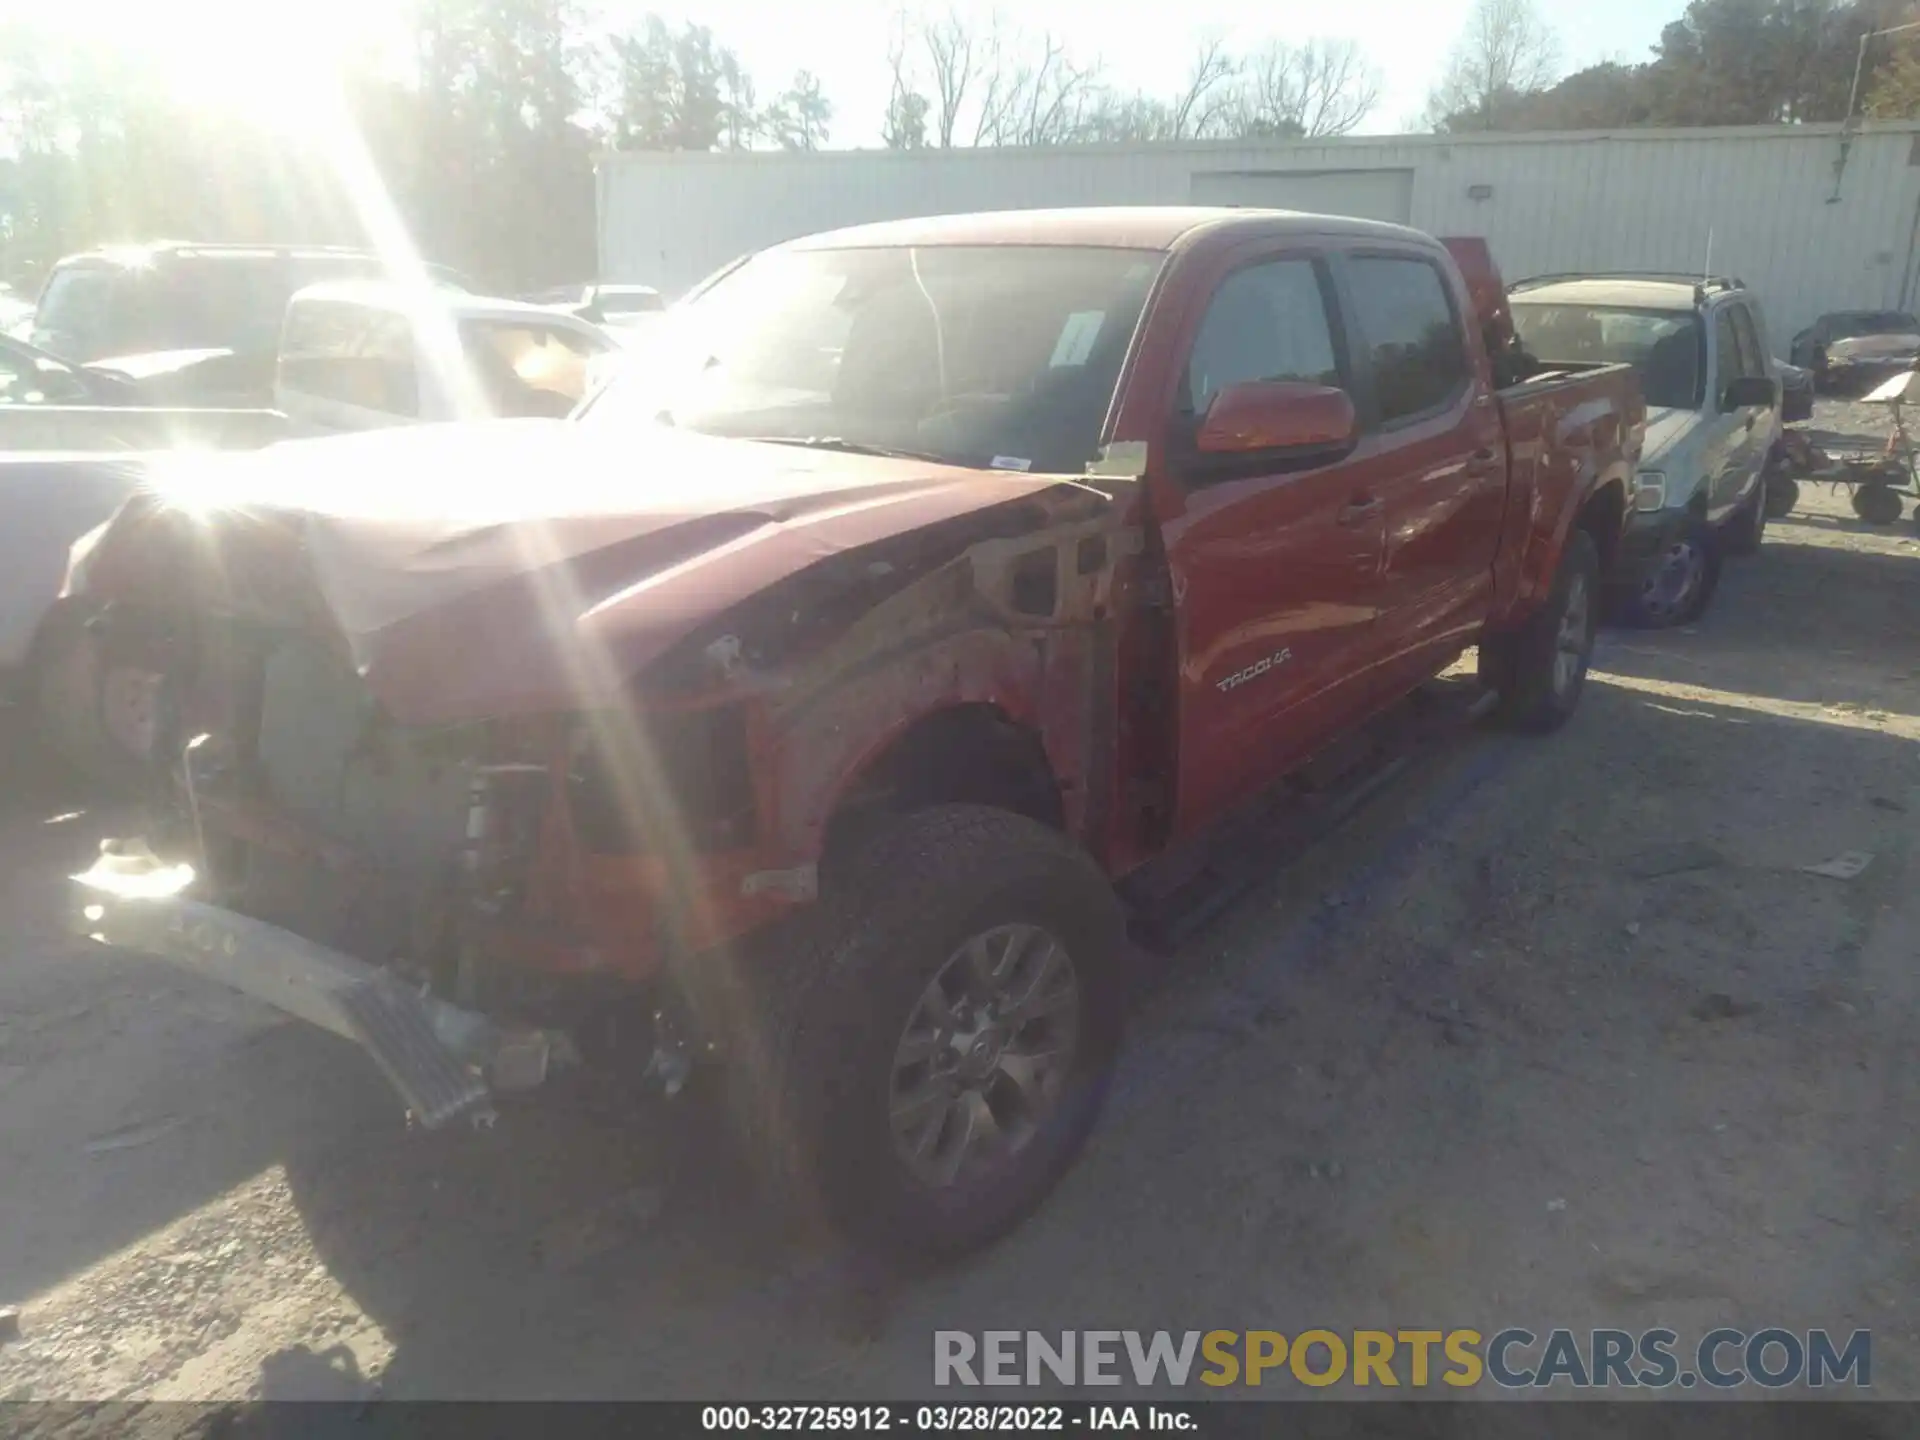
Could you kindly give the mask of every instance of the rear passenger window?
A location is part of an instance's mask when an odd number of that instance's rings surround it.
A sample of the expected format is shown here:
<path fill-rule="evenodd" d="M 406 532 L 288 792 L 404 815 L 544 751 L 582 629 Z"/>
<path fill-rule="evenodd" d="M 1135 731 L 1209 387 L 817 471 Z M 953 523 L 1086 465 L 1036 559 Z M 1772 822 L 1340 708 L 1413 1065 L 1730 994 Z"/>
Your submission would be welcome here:
<path fill-rule="evenodd" d="M 1381 423 L 1386 424 L 1439 408 L 1460 395 L 1471 378 L 1460 331 L 1440 270 L 1426 260 L 1359 256 L 1350 262 L 1355 315 L 1373 371 Z"/>
<path fill-rule="evenodd" d="M 1192 414 L 1203 415 L 1216 393 L 1230 385 L 1263 380 L 1283 380 L 1335 386 L 1342 384 L 1318 268 L 1311 260 L 1293 259 L 1256 265 L 1234 273 L 1222 284 L 1209 307 L 1194 346 L 1187 373 L 1188 399 Z"/>
<path fill-rule="evenodd" d="M 1715 340 L 1715 395 L 1723 397 L 1728 382 L 1745 375 L 1764 374 L 1764 370 L 1749 368 L 1734 319 L 1736 306 L 1723 306 L 1716 314 L 1714 322 Z"/>
<path fill-rule="evenodd" d="M 418 388 L 411 330 L 404 317 L 369 307 L 317 300 L 291 307 L 282 338 L 279 366 L 280 383 L 290 391 L 410 419 L 419 415 Z"/>
<path fill-rule="evenodd" d="M 462 352 L 490 398 L 494 412 L 503 416 L 564 418 L 586 393 L 588 358 L 609 347 L 591 347 L 580 335 L 540 326 L 493 321 L 473 321 L 461 325 Z"/>
<path fill-rule="evenodd" d="M 1751 313 L 1743 303 L 1728 306 L 1731 316 L 1739 353 L 1742 374 L 1753 377 L 1765 377 L 1769 373 L 1766 361 Z"/>

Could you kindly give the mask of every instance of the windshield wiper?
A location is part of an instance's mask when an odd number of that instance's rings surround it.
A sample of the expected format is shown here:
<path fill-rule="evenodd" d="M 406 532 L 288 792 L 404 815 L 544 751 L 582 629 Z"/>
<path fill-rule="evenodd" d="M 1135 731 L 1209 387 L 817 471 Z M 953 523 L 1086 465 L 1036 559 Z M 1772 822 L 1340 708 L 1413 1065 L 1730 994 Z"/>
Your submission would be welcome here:
<path fill-rule="evenodd" d="M 836 436 L 790 436 L 756 435 L 743 437 L 751 441 L 878 457 L 916 460 L 945 465 L 957 463 L 947 458 L 929 453 L 880 446 Z"/>

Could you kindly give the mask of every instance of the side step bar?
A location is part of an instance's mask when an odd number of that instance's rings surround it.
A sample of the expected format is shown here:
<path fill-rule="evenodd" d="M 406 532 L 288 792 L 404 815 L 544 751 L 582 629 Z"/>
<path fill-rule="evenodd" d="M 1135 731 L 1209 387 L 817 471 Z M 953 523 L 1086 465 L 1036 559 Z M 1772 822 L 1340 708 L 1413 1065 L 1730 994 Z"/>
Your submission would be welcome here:
<path fill-rule="evenodd" d="M 155 955 L 350 1041 L 370 1054 L 418 1124 L 435 1129 L 463 1115 L 490 1124 L 494 1092 L 538 1086 L 555 1064 L 578 1060 L 572 1045 L 559 1031 L 507 1031 L 485 1017 L 414 991 L 389 972 L 277 927 L 187 896 L 195 874 L 189 865 L 164 865 L 142 841 L 109 841 L 95 866 L 70 881 L 70 926 L 77 934 L 107 945 Z"/>
<path fill-rule="evenodd" d="M 1498 695 L 1464 681 L 1433 681 L 1332 749 L 1286 783 L 1258 797 L 1180 852 L 1155 860 L 1122 884 L 1134 913 L 1133 938 L 1150 952 L 1168 954 L 1202 931 L 1303 850 L 1327 836 L 1404 773 L 1422 746 L 1460 731 L 1486 717 L 1498 704 Z"/>

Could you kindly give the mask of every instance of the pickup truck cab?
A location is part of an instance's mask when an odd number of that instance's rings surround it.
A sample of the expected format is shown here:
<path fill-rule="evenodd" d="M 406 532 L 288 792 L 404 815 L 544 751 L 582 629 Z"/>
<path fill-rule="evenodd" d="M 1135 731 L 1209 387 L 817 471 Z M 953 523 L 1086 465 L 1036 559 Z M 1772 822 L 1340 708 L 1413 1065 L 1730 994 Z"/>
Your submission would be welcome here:
<path fill-rule="evenodd" d="M 77 562 L 70 585 L 103 606 L 102 643 L 165 695 L 149 763 L 177 800 L 73 883 L 77 931 L 209 974 L 360 1044 L 425 1126 L 477 1111 L 577 1055 L 594 1064 L 629 1007 L 667 1089 L 711 1058 L 737 1129 L 777 1194 L 804 1216 L 893 1251 L 963 1251 L 1013 1225 L 1066 1171 L 1095 1121 L 1120 1041 L 1130 959 L 1118 890 L 1475 647 L 1502 716 L 1535 731 L 1564 723 L 1582 695 L 1602 574 L 1620 539 L 1644 421 L 1631 366 L 1572 367 L 1497 391 L 1469 288 L 1439 241 L 1394 225 L 1275 212 L 1170 208 L 989 214 L 916 220 L 815 236 L 750 257 L 669 313 L 658 343 L 571 419 L 402 429 L 263 452 L 126 508 Z"/>
<path fill-rule="evenodd" d="M 516 416 L 564 417 L 586 395 L 590 361 L 613 350 L 616 342 L 595 324 L 555 309 L 446 289 L 381 282 L 339 282 L 310 286 L 290 298 L 282 327 L 274 391 L 275 403 L 296 435 L 314 436 L 407 423 Z"/>
<path fill-rule="evenodd" d="M 1737 280 L 1633 276 L 1549 277 L 1514 286 L 1510 306 L 1525 349 L 1548 366 L 1570 362 L 1624 362 L 1634 364 L 1649 408 L 1646 443 L 1634 491 L 1633 514 L 1611 589 L 1626 619 L 1651 628 L 1686 623 L 1703 612 L 1715 592 L 1722 556 L 1755 554 L 1761 544 L 1767 517 L 1763 474 L 1781 427 L 1781 389 L 1757 298 Z"/>

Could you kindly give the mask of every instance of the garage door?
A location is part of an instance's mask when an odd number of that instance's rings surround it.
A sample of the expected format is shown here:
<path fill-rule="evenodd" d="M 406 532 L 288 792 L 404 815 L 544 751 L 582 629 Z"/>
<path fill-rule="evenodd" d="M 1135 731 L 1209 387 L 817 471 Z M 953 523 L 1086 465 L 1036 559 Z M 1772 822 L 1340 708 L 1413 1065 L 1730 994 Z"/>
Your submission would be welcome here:
<path fill-rule="evenodd" d="M 1197 204 L 1290 209 L 1316 213 L 1345 215 L 1404 224 L 1411 220 L 1412 170 L 1370 169 L 1366 170 L 1299 172 L 1277 171 L 1236 171 L 1196 172 L 1191 179 L 1191 200 Z"/>

